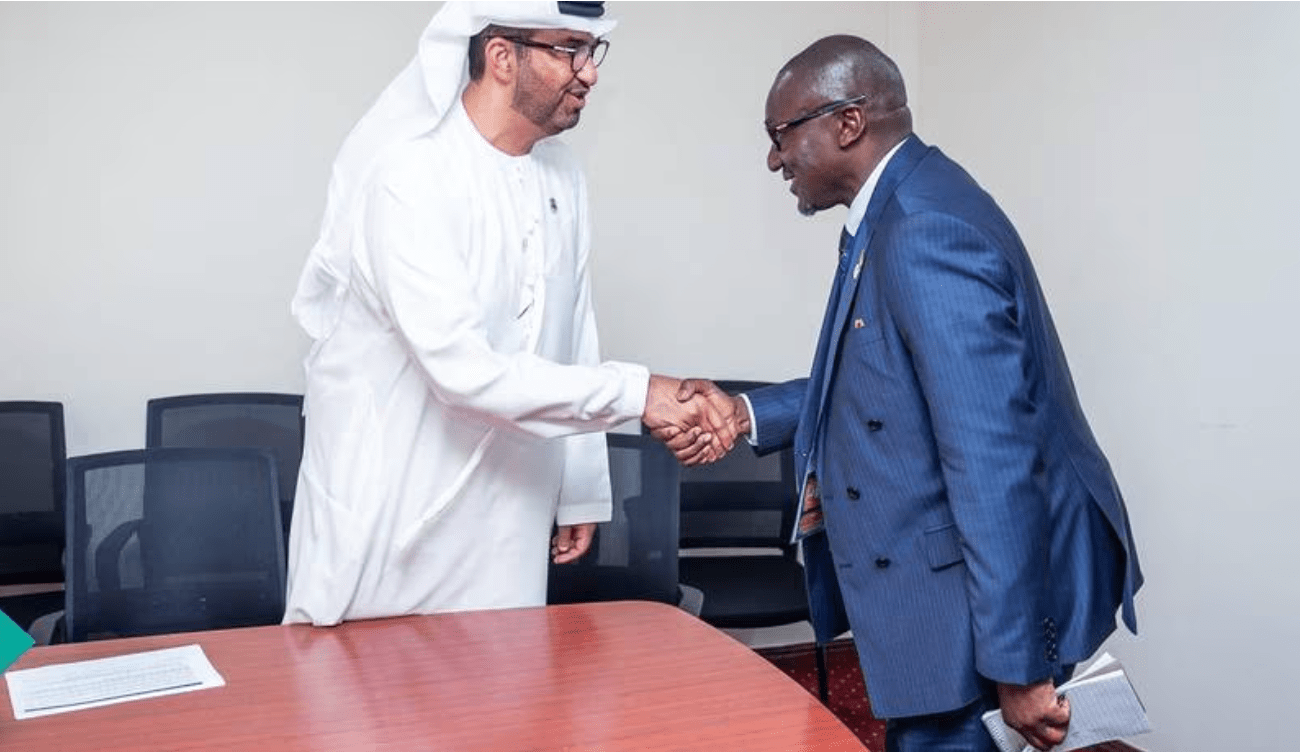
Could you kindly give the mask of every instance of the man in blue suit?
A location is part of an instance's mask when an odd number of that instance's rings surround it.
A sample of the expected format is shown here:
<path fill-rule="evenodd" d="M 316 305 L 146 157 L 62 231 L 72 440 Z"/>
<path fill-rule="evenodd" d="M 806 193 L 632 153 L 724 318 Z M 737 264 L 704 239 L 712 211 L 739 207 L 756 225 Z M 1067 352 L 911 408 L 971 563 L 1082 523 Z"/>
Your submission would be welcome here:
<path fill-rule="evenodd" d="M 1117 607 L 1130 631 L 1136 629 L 1133 599 L 1142 579 L 1121 494 L 1080 408 L 1060 342 L 1028 255 L 1011 223 L 988 194 L 957 164 L 913 135 L 904 85 L 896 65 L 867 40 L 835 35 L 814 43 L 780 70 L 767 98 L 768 168 L 786 178 L 805 216 L 842 204 L 850 208 L 839 260 L 810 376 L 731 399 L 701 381 L 686 384 L 679 398 L 698 390 L 727 403 L 743 421 L 752 418 L 751 440 L 761 454 L 794 445 L 802 483 L 800 520 L 814 629 L 821 642 L 852 628 L 873 708 L 888 721 L 889 751 L 995 750 L 979 716 L 995 706 L 1032 745 L 1043 750 L 1063 739 L 1070 710 L 1053 689 L 1115 629 Z"/>

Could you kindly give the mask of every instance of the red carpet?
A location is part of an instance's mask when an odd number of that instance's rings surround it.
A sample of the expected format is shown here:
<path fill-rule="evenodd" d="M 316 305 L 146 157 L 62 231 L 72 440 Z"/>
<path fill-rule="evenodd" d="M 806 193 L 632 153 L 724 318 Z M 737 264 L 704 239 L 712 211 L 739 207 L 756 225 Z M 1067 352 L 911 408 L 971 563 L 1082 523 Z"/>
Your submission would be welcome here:
<path fill-rule="evenodd" d="M 885 722 L 874 717 L 865 693 L 865 687 L 855 648 L 851 638 L 833 642 L 827 647 L 828 695 L 828 708 L 873 752 L 883 752 L 885 748 Z M 758 649 L 758 653 L 794 679 L 815 696 L 817 692 L 814 649 L 811 643 Z M 1079 752 L 1142 752 L 1124 741 L 1114 741 L 1087 747 Z"/>
<path fill-rule="evenodd" d="M 885 724 L 872 714 L 857 656 L 852 640 L 845 639 L 836 641 L 827 646 L 828 696 L 828 708 L 873 752 L 884 752 Z M 814 649 L 811 644 L 794 645 L 759 649 L 758 653 L 790 676 L 816 696 L 817 690 Z"/>

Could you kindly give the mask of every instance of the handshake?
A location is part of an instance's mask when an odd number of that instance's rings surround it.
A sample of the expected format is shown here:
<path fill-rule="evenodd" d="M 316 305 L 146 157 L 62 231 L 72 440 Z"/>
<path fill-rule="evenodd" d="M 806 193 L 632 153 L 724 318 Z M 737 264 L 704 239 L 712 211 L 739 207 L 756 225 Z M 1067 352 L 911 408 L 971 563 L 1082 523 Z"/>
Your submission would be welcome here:
<path fill-rule="evenodd" d="M 749 413 L 743 398 L 730 396 L 711 381 L 704 379 L 680 379 L 659 375 L 651 375 L 642 421 L 656 439 L 661 440 L 683 465 L 689 466 L 717 461 L 732 449 L 737 438 L 750 432 Z"/>

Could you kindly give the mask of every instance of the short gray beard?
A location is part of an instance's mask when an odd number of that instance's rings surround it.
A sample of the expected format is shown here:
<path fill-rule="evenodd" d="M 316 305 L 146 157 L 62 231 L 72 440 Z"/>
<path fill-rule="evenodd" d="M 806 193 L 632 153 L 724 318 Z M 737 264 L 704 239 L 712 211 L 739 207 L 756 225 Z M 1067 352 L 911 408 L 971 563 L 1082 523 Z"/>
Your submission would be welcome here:
<path fill-rule="evenodd" d="M 521 58 L 521 74 L 512 97 L 512 108 L 530 122 L 548 132 L 554 128 L 556 114 L 567 91 L 567 87 L 561 90 L 555 100 L 548 104 L 535 91 L 535 80 Z M 554 132 L 558 132 L 574 127 L 578 123 L 578 118 L 574 118 L 572 123 L 565 124 Z"/>

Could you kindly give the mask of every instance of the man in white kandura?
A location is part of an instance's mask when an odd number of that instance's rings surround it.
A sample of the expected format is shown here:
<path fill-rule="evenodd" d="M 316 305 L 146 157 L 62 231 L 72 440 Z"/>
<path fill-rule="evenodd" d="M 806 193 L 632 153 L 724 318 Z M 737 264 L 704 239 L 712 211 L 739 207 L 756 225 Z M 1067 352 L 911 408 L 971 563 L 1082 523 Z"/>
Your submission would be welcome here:
<path fill-rule="evenodd" d="M 572 154 L 552 136 L 576 125 L 609 44 L 603 38 L 614 26 L 599 3 L 447 2 L 420 39 L 419 52 L 351 133 L 335 162 L 322 232 L 301 277 L 292 311 L 314 342 L 306 361 L 305 443 L 291 528 L 286 621 L 331 625 L 350 619 L 545 604 L 548 555 L 567 562 L 586 552 L 596 522 L 610 518 L 611 500 L 604 431 L 633 418 L 695 434 L 696 461 L 710 461 L 732 446 L 737 428 L 702 399 L 679 404 L 676 379 L 651 374 L 641 365 L 599 361 L 590 280 L 586 184 Z"/>

